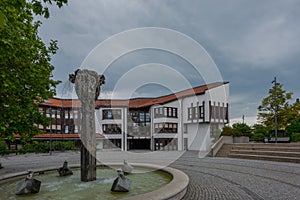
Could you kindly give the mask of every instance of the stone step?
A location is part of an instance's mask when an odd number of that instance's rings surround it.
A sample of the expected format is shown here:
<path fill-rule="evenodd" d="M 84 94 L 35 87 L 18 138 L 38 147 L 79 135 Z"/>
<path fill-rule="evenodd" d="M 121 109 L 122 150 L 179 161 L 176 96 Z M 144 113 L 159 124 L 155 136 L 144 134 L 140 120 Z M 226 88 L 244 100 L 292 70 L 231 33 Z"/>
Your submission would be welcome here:
<path fill-rule="evenodd" d="M 274 151 L 256 150 L 252 150 L 236 149 L 232 149 L 230 152 L 230 154 L 235 154 L 258 155 L 274 156 L 287 157 L 293 157 L 300 158 L 300 152 L 296 152 L 278 151 Z"/>
<path fill-rule="evenodd" d="M 300 152 L 300 147 L 293 147 L 295 146 L 291 147 L 275 146 L 247 146 L 237 145 L 233 145 L 232 148 L 234 150 L 253 150 L 270 151 L 278 151 L 295 152 Z"/>
<path fill-rule="evenodd" d="M 216 157 L 227 157 L 232 149 L 233 144 L 223 144 L 223 145 L 216 155 Z"/>
<path fill-rule="evenodd" d="M 245 159 L 262 160 L 274 161 L 281 162 L 285 162 L 300 163 L 300 158 L 292 157 L 274 156 L 261 155 L 241 154 L 229 154 L 228 157 L 233 158 Z"/>
<path fill-rule="evenodd" d="M 253 147 L 300 147 L 300 142 L 296 142 L 298 143 L 236 143 L 232 145 L 237 146 L 245 146 L 250 147 L 248 146 Z"/>

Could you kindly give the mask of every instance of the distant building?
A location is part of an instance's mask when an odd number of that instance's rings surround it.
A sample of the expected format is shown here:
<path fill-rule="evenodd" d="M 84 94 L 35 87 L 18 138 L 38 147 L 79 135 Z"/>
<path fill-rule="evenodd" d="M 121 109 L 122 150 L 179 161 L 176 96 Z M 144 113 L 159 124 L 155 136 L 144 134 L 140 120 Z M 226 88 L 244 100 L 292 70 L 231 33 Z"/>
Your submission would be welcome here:
<path fill-rule="evenodd" d="M 219 82 L 197 87 L 161 97 L 153 98 L 137 98 L 126 100 L 97 100 L 95 107 L 96 122 L 97 142 L 97 148 L 103 149 L 110 148 L 118 148 L 124 151 L 135 149 L 164 150 L 200 150 L 205 151 L 209 150 L 213 141 L 218 135 L 223 126 L 229 122 L 228 104 L 229 100 L 229 82 Z M 73 140 L 80 144 L 80 102 L 77 100 L 52 98 L 40 105 L 40 112 L 53 119 L 50 125 L 46 127 L 38 126 L 46 134 L 34 136 L 36 140 L 47 140 L 51 139 L 60 140 Z"/>

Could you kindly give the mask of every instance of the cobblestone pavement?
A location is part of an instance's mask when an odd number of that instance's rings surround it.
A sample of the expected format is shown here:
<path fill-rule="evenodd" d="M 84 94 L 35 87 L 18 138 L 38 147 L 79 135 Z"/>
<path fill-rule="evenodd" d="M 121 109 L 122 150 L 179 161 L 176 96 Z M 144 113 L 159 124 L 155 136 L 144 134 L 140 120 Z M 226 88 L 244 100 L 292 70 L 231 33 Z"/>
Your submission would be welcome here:
<path fill-rule="evenodd" d="M 181 157 L 170 165 L 170 166 L 183 171 L 190 177 L 190 183 L 187 192 L 183 199 L 188 199 L 192 200 L 201 199 L 205 200 L 220 199 L 220 200 L 227 199 L 229 200 L 238 199 L 244 200 L 251 199 L 259 200 L 264 199 L 268 200 L 271 199 L 300 200 L 300 165 L 291 163 L 283 163 L 264 161 L 243 160 L 239 159 L 219 158 L 199 158 L 198 152 L 193 151 L 189 151 L 184 153 Z M 0 157 L 0 162 L 4 168 L 0 169 L 0 176 L 9 173 L 24 171 L 30 169 L 41 168 L 51 166 L 60 166 L 66 158 L 70 164 L 78 164 L 80 160 L 80 156 L 79 152 L 54 152 L 53 155 L 45 154 L 31 154 L 8 156 L 4 156 Z M 121 152 L 110 153 L 109 157 L 115 156 L 120 158 Z M 170 151 L 170 156 L 176 156 L 176 153 Z M 147 159 L 148 164 L 156 161 Z M 168 157 L 168 154 L 163 155 Z"/>
<path fill-rule="evenodd" d="M 230 200 L 237 199 L 243 200 L 252 199 L 258 200 L 265 199 L 267 200 L 272 199 L 277 200 L 281 199 L 288 200 L 300 200 L 300 164 L 247 160 L 224 158 L 211 158 L 207 157 L 203 158 L 198 158 L 198 152 L 188 151 L 179 159 L 170 166 L 183 171 L 190 177 L 190 183 L 187 192 L 183 199 L 203 199 L 207 200 L 218 199 L 226 199 Z"/>

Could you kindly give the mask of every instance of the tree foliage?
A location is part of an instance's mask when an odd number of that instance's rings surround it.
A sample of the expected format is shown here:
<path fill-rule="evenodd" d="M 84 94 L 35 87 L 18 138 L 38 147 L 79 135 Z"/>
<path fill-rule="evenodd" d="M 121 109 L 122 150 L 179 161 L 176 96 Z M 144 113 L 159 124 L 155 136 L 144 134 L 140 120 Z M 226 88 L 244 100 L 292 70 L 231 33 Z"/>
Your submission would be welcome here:
<path fill-rule="evenodd" d="M 224 136 L 250 136 L 252 131 L 251 128 L 251 127 L 244 123 L 236 123 L 231 126 L 233 127 L 228 126 L 224 126 L 221 134 Z"/>
<path fill-rule="evenodd" d="M 248 124 L 242 123 L 236 123 L 232 125 L 233 129 L 236 130 L 236 135 L 234 136 L 249 136 L 251 135 L 251 131 L 252 131 L 250 127 L 251 126 L 246 125 Z"/>
<path fill-rule="evenodd" d="M 280 130 L 285 130 L 286 127 L 293 121 L 297 118 L 299 114 L 297 113 L 296 109 L 298 109 L 296 105 L 290 104 L 290 99 L 291 101 L 293 92 L 287 92 L 283 89 L 283 85 L 279 83 L 275 84 L 277 85 L 270 88 L 268 94 L 270 95 L 263 99 L 261 104 L 258 108 L 258 118 L 267 128 L 271 130 L 274 128 L 274 122 L 275 110 L 276 106 L 277 108 L 278 129 Z M 276 86 L 276 91 L 277 97 L 275 103 L 274 96 L 275 92 L 275 88 Z"/>
<path fill-rule="evenodd" d="M 57 41 L 51 41 L 47 47 L 38 35 L 38 29 L 42 22 L 34 20 L 34 15 L 41 15 L 47 19 L 49 16 L 49 9 L 45 6 L 54 3 L 60 8 L 68 0 L 0 0 L 0 64 L 1 68 L 0 73 L 0 137 L 5 138 L 14 139 L 13 134 L 17 133 L 23 138 L 29 138 L 40 132 L 35 124 L 40 124 L 47 125 L 49 121 L 38 111 L 38 103 L 42 102 L 55 94 L 55 88 L 59 81 L 53 80 L 52 73 L 54 67 L 50 64 L 51 56 L 57 52 Z"/>

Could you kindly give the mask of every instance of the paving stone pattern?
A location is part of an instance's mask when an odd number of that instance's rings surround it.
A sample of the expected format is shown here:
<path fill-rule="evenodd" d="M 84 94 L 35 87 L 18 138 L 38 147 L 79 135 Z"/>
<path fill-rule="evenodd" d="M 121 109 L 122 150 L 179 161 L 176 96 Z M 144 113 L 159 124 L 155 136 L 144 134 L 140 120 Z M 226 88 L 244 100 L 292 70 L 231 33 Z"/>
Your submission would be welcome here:
<path fill-rule="evenodd" d="M 210 157 L 199 158 L 199 153 L 195 151 L 188 151 L 182 155 L 179 159 L 172 163 L 170 166 L 183 171 L 190 177 L 190 183 L 187 192 L 183 199 L 186 200 L 218 200 L 232 200 L 236 199 L 241 200 L 260 200 L 264 199 L 269 200 L 300 200 L 300 164 L 265 161 L 248 160 L 229 158 L 208 158 Z M 4 168 L 0 169 L 0 176 L 6 173 L 10 173 L 22 171 L 29 169 L 42 168 L 48 166 L 61 166 L 65 159 L 71 164 L 76 164 L 80 163 L 80 154 L 77 152 L 68 152 L 60 153 L 56 152 L 51 156 L 44 154 L 31 154 L 8 156 L 4 156 L 0 157 L 0 161 Z M 121 155 L 117 151 L 116 156 Z"/>
<path fill-rule="evenodd" d="M 225 158 L 198 158 L 198 152 L 188 151 L 179 159 L 170 166 L 184 171 L 190 177 L 190 183 L 186 194 L 183 199 L 188 199 L 192 200 L 197 199 L 205 199 L 209 200 L 216 199 L 238 199 L 243 200 L 252 199 L 256 200 L 267 199 L 276 199 L 295 200 L 300 199 L 300 165 L 292 163 L 282 163 L 266 161 L 261 161 L 245 160 Z"/>

